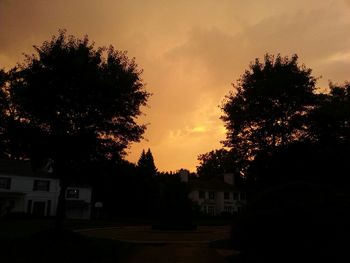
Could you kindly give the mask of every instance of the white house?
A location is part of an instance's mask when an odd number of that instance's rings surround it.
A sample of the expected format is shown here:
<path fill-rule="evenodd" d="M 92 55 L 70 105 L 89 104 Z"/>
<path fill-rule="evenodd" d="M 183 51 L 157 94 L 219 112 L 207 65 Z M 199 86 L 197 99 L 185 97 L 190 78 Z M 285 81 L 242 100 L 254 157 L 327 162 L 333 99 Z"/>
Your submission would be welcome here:
<path fill-rule="evenodd" d="M 199 178 L 188 177 L 188 173 L 185 171 L 180 171 L 181 181 L 188 183 L 190 190 L 189 197 L 192 201 L 200 206 L 202 212 L 212 215 L 219 215 L 224 212 L 231 214 L 236 212 L 240 212 L 242 208 L 246 205 L 246 193 L 234 185 L 234 174 L 225 174 L 220 177 L 210 179 L 206 180 Z"/>
<path fill-rule="evenodd" d="M 91 187 L 87 186 L 76 185 L 72 185 L 66 189 L 66 216 L 67 218 L 82 219 L 89 219 L 91 214 L 91 195 L 92 191 Z"/>
<path fill-rule="evenodd" d="M 54 216 L 56 212 L 60 187 L 60 182 L 58 178 L 55 178 L 50 167 L 44 171 L 43 170 L 33 171 L 30 162 L 24 161 L 0 160 L 0 216 L 13 212 L 23 212 L 35 216 Z M 69 186 L 66 192 L 66 214 L 67 218 L 77 218 L 86 219 L 90 218 L 91 204 L 91 187 Z"/>

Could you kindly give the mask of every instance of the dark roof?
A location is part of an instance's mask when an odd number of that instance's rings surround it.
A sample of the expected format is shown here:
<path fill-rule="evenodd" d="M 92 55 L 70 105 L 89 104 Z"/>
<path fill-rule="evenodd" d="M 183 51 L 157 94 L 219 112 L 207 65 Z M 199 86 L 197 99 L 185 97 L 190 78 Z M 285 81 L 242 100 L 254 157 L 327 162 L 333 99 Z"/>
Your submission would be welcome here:
<path fill-rule="evenodd" d="M 214 178 L 206 180 L 198 178 L 189 178 L 189 185 L 190 189 L 195 190 L 200 190 L 219 191 L 232 191 L 236 190 L 236 191 L 240 190 L 240 189 L 233 185 L 226 183 L 222 180 L 219 178 Z"/>
<path fill-rule="evenodd" d="M 20 176 L 35 177 L 54 178 L 53 174 L 45 172 L 41 170 L 33 171 L 32 166 L 30 161 L 24 160 L 12 160 L 0 159 L 0 175 L 11 175 Z"/>

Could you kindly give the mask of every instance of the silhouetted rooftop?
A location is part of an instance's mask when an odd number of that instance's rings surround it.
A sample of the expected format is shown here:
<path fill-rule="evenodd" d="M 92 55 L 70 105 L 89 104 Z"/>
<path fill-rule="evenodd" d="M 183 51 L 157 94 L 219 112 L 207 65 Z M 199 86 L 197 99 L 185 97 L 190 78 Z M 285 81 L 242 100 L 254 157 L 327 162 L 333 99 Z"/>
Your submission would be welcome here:
<path fill-rule="evenodd" d="M 22 176 L 41 177 L 54 178 L 54 175 L 51 173 L 49 173 L 39 169 L 35 171 L 33 169 L 30 161 L 24 160 L 12 160 L 0 159 L 0 175 L 9 175 Z"/>
<path fill-rule="evenodd" d="M 231 191 L 236 190 L 236 191 L 240 190 L 238 187 L 224 182 L 221 178 L 212 178 L 207 180 L 199 178 L 192 178 L 190 176 L 189 181 L 189 187 L 192 189 L 200 190 L 219 191 Z"/>

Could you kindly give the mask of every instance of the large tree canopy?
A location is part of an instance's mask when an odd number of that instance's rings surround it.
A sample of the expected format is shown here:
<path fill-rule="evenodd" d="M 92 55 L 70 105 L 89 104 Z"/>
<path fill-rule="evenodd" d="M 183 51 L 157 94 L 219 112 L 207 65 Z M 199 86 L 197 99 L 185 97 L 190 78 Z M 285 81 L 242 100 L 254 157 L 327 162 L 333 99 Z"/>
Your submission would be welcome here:
<path fill-rule="evenodd" d="M 20 122 L 20 116 L 11 96 L 11 77 L 14 71 L 6 72 L 0 69 L 0 158 L 5 158 L 20 159 L 27 158 L 29 150 L 28 146 L 28 140 L 25 139 L 31 136 L 31 130 L 27 129 L 29 125 L 25 122 Z"/>
<path fill-rule="evenodd" d="M 0 123 L 6 137 L 1 140 L 7 145 L 18 145 L 22 140 L 27 148 L 19 147 L 23 151 L 23 156 L 38 160 L 50 157 L 54 162 L 54 171 L 61 180 L 61 188 L 57 211 L 58 226 L 60 226 L 64 215 L 64 197 L 67 186 L 78 179 L 84 172 L 92 161 L 111 159 L 117 160 L 123 155 L 130 142 L 139 141 L 146 127 L 136 123 L 136 119 L 141 113 L 141 106 L 145 105 L 150 94 L 144 89 L 144 84 L 141 78 L 142 71 L 138 67 L 134 59 L 129 59 L 126 53 L 117 50 L 112 47 L 106 48 L 95 48 L 86 35 L 81 39 L 66 35 L 65 31 L 61 30 L 57 36 L 53 36 L 50 41 L 46 41 L 40 46 L 34 46 L 36 53 L 31 55 L 26 55 L 26 61 L 10 71 L 7 89 L 5 93 L 8 107 L 3 115 L 10 121 Z M 13 158 L 21 152 L 10 147 L 5 147 L 7 157 Z M 21 138 L 12 136 L 22 134 Z M 1 100 L 5 96 L 1 92 Z"/>
<path fill-rule="evenodd" d="M 26 122 L 40 134 L 40 141 L 36 144 L 41 144 L 41 148 L 46 148 L 48 156 L 55 159 L 83 158 L 90 160 L 100 157 L 108 158 L 122 154 L 130 142 L 140 140 L 145 129 L 144 125 L 136 124 L 136 118 L 141 113 L 140 107 L 146 104 L 149 93 L 145 91 L 141 77 L 141 72 L 134 60 L 127 57 L 126 52 L 117 51 L 111 46 L 107 48 L 96 48 L 89 41 L 87 36 L 81 39 L 66 35 L 65 31 L 60 31 L 58 35 L 53 37 L 50 41 L 46 41 L 40 46 L 34 46 L 36 54 L 26 56 L 26 61 L 18 67 L 12 75 L 11 95 L 22 122 Z"/>
<path fill-rule="evenodd" d="M 231 92 L 226 98 L 222 107 L 224 114 L 221 118 L 225 123 L 227 130 L 227 139 L 225 142 L 226 146 L 232 147 L 242 158 L 248 160 L 254 158 L 257 152 L 262 151 L 268 151 L 279 145 L 283 145 L 296 139 L 304 134 L 306 128 L 302 120 L 304 115 L 313 104 L 316 79 L 311 74 L 311 69 L 299 65 L 297 54 L 290 58 L 266 54 L 262 64 L 257 58 L 251 65 L 249 69 L 245 72 L 237 83 L 233 85 L 235 92 Z"/>

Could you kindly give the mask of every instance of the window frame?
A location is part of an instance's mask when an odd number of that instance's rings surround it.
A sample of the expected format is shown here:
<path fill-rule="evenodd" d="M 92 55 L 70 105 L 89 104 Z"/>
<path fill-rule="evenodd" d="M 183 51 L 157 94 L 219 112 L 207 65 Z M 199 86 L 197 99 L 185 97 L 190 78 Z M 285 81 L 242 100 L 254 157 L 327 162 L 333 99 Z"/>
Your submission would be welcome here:
<path fill-rule="evenodd" d="M 10 190 L 11 188 L 12 178 L 10 177 L 0 177 L 0 182 L 3 180 L 4 184 L 2 184 L 0 183 L 0 189 Z"/>
<path fill-rule="evenodd" d="M 64 196 L 68 199 L 79 199 L 80 197 L 80 190 L 77 188 L 70 188 L 66 190 L 66 195 Z M 73 192 L 75 193 L 70 193 Z"/>
<path fill-rule="evenodd" d="M 215 200 L 216 196 L 216 193 L 212 191 L 210 191 L 208 197 L 209 200 Z"/>
<path fill-rule="evenodd" d="M 49 192 L 50 190 L 50 180 L 39 180 L 35 179 L 33 183 L 33 191 Z M 40 186 L 41 183 L 45 183 L 46 184 L 45 188 L 44 188 Z"/>
<path fill-rule="evenodd" d="M 233 206 L 224 206 L 224 212 L 229 213 L 231 213 L 232 215 L 234 208 L 233 210 Z"/>

